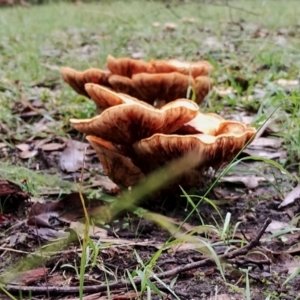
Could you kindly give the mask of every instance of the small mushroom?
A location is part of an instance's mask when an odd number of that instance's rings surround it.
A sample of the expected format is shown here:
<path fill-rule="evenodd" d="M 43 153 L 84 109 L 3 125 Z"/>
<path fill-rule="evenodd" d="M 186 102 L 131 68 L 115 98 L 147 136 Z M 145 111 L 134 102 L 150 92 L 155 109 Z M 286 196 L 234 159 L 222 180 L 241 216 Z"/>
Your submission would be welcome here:
<path fill-rule="evenodd" d="M 117 144 L 130 145 L 139 140 L 149 137 L 155 133 L 173 133 L 196 116 L 198 112 L 198 105 L 195 103 L 186 99 L 180 99 L 164 105 L 160 110 L 155 108 L 138 103 L 126 104 L 122 104 L 108 108 L 99 115 L 91 119 L 85 119 L 81 120 L 75 119 L 71 119 L 70 121 L 73 127 L 79 131 L 89 135 L 94 135 Z"/>
<path fill-rule="evenodd" d="M 95 150 L 102 165 L 105 173 L 109 178 L 117 184 L 123 185 L 127 187 L 133 185 L 141 180 L 145 177 L 141 170 L 136 166 L 132 162 L 129 158 L 124 156 L 119 149 L 110 142 L 95 136 L 87 136 L 86 138 L 90 144 Z"/>
<path fill-rule="evenodd" d="M 63 80 L 71 86 L 76 92 L 80 94 L 88 97 L 88 94 L 85 89 L 85 84 L 88 83 L 93 83 L 102 85 L 107 87 L 111 87 L 110 83 L 109 85 L 109 80 L 110 72 L 94 68 L 91 68 L 81 72 L 68 67 L 65 67 L 61 68 L 61 73 Z"/>

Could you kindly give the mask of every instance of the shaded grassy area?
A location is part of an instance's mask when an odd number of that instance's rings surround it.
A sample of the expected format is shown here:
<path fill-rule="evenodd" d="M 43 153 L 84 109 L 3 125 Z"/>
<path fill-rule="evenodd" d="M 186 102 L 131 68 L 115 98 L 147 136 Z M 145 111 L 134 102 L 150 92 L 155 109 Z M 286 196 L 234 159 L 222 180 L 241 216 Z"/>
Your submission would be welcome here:
<path fill-rule="evenodd" d="M 297 67 L 297 39 L 287 45 L 280 45 L 269 39 L 256 39 L 250 36 L 243 36 L 238 29 L 239 24 L 242 20 L 264 26 L 273 32 L 283 27 L 287 30 L 294 30 L 297 25 L 297 6 L 294 1 L 290 1 L 288 5 L 280 1 L 276 1 L 276 5 L 271 5 L 267 2 L 256 1 L 238 2 L 235 5 L 249 11 L 249 13 L 236 9 L 210 4 L 174 4 L 167 8 L 163 3 L 146 1 L 140 2 L 123 2 L 114 1 L 108 3 L 104 1 L 99 4 L 84 4 L 74 5 L 65 3 L 40 6 L 34 6 L 29 9 L 19 7 L 1 10 L 1 43 L 2 61 L 1 76 L 30 83 L 34 81 L 40 81 L 50 76 L 58 75 L 43 65 L 46 63 L 51 66 L 71 65 L 75 68 L 81 69 L 93 66 L 103 67 L 107 56 L 110 52 L 116 56 L 127 56 L 137 52 L 142 52 L 145 59 L 175 57 L 192 60 L 204 57 L 214 60 L 213 56 L 203 44 L 206 37 L 215 36 L 220 40 L 227 37 L 230 41 L 234 41 L 244 52 L 239 53 L 224 49 L 222 55 L 230 55 L 232 59 L 239 58 L 238 62 L 245 63 L 250 61 L 254 63 L 282 63 Z M 175 22 L 179 28 L 174 32 L 168 32 L 150 25 L 154 22 Z M 182 18 L 194 18 L 196 22 L 192 23 L 185 22 Z M 225 26 L 227 21 L 236 22 L 230 29 Z M 228 36 L 232 30 L 236 30 L 236 38 Z"/>
<path fill-rule="evenodd" d="M 141 57 L 147 60 L 153 58 L 175 58 L 193 60 L 204 58 L 209 60 L 215 65 L 217 70 L 213 76 L 220 82 L 226 78 L 234 84 L 238 75 L 247 81 L 247 91 L 240 90 L 242 95 L 250 95 L 257 81 L 264 86 L 278 78 L 297 78 L 299 63 L 298 37 L 299 31 L 297 24 L 298 8 L 295 1 L 289 1 L 288 5 L 280 0 L 273 3 L 259 1 L 229 2 L 233 8 L 207 3 L 180 3 L 172 2 L 168 5 L 157 1 L 104 2 L 98 3 L 76 5 L 64 3 L 41 6 L 33 6 L 29 9 L 21 7 L 2 9 L 0 30 L 1 64 L 0 76 L 2 89 L 8 88 L 7 92 L 1 94 L 2 109 L 0 119 L 12 127 L 17 123 L 19 128 L 23 122 L 10 113 L 14 99 L 35 97 L 38 92 L 51 117 L 59 111 L 61 116 L 56 128 L 62 136 L 69 117 L 87 117 L 93 114 L 93 105 L 77 96 L 66 86 L 56 93 L 35 90 L 30 87 L 36 84 L 53 85 L 60 82 L 59 67 L 67 65 L 79 69 L 91 67 L 104 67 L 107 55 Z M 240 104 L 238 99 L 231 99 L 231 107 L 238 105 L 257 109 L 260 105 L 265 115 L 267 106 L 277 104 L 283 98 L 273 96 L 269 99 L 262 99 L 261 104 L 250 102 Z M 173 22 L 178 26 L 175 31 L 164 30 L 165 22 Z M 219 111 L 223 109 L 221 103 L 213 101 L 209 110 Z M 21 130 L 17 130 L 20 139 L 29 136 Z M 153 22 L 161 22 L 161 27 L 152 27 Z M 289 36 L 287 40 L 280 40 L 281 34 Z M 288 102 L 297 102 L 293 97 Z M 13 81 L 19 81 L 17 87 Z"/>

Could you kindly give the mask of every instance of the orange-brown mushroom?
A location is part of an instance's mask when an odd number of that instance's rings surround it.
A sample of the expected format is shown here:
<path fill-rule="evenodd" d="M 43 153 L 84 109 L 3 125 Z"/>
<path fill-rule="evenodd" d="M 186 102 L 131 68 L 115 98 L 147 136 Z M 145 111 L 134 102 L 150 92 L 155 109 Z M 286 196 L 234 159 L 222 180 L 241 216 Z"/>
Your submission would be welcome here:
<path fill-rule="evenodd" d="M 79 131 L 89 135 L 93 135 L 113 142 L 117 144 L 131 145 L 135 142 L 144 138 L 149 137 L 155 133 L 173 133 L 196 116 L 198 112 L 198 105 L 195 103 L 186 99 L 180 99 L 167 104 L 160 109 L 149 107 L 139 103 L 127 104 L 123 104 L 111 107 L 102 112 L 100 115 L 93 118 L 80 120 L 76 119 L 71 119 L 70 121 L 73 127 Z"/>
<path fill-rule="evenodd" d="M 127 94 L 121 93 L 117 93 L 114 91 L 110 89 L 100 85 L 91 83 L 87 83 L 86 85 L 85 83 L 85 89 L 90 98 L 94 101 L 98 108 L 100 113 L 101 112 L 110 107 L 122 104 L 132 104 L 137 103 L 153 108 L 153 106 L 148 104 L 133 97 Z"/>
<path fill-rule="evenodd" d="M 232 121 L 226 120 L 220 116 L 214 113 L 210 113 L 204 114 L 199 112 L 196 117 L 189 122 L 186 123 L 180 128 L 176 132 L 176 134 L 196 134 L 201 133 L 210 135 L 215 136 L 223 134 L 238 134 L 241 132 L 245 132 L 247 127 L 251 128 L 250 131 L 251 133 L 253 128 L 250 126 L 236 121 Z"/>
<path fill-rule="evenodd" d="M 254 137 L 256 130 L 249 125 L 234 121 L 229 121 L 216 114 L 203 114 L 199 112 L 197 104 L 186 99 L 182 99 L 171 102 L 159 109 L 144 104 L 133 98 L 112 92 L 108 89 L 95 85 L 89 85 L 92 89 L 99 90 L 102 97 L 106 99 L 116 97 L 118 102 L 124 102 L 108 108 L 100 115 L 92 119 L 84 120 L 70 120 L 74 128 L 88 135 L 87 139 L 97 153 L 105 172 L 115 183 L 130 186 L 138 182 L 151 172 L 154 171 L 172 161 L 189 155 L 187 163 L 189 167 L 172 183 L 179 183 L 183 186 L 188 187 L 201 182 L 203 173 L 210 167 L 216 169 L 233 159 L 236 154 Z M 183 135 L 177 134 L 181 130 Z"/>
<path fill-rule="evenodd" d="M 199 160 L 198 169 L 203 170 L 209 167 L 218 168 L 223 164 L 232 160 L 237 153 L 246 145 L 255 134 L 256 130 L 252 127 L 241 124 L 232 124 L 230 121 L 226 126 L 224 121 L 224 125 L 217 136 L 207 135 L 207 134 L 181 135 L 168 135 L 159 133 L 139 141 L 134 144 L 133 147 L 136 153 L 137 160 L 136 165 L 140 167 L 142 171 L 147 172 L 151 171 L 175 159 L 191 153 L 195 153 L 195 159 Z M 147 159 L 147 165 L 144 164 L 145 159 Z"/>
<path fill-rule="evenodd" d="M 212 90 L 214 83 L 213 79 L 210 78 L 206 76 L 198 76 L 197 78 L 196 76 L 194 83 L 195 81 L 193 88 L 194 88 L 195 98 L 195 102 L 199 104 L 201 103 L 208 94 L 210 90 Z"/>
<path fill-rule="evenodd" d="M 159 60 L 153 60 L 149 63 L 128 58 L 116 58 L 108 56 L 107 61 L 107 65 L 111 72 L 93 68 L 88 69 L 82 72 L 66 67 L 61 68 L 61 74 L 63 78 L 74 90 L 80 94 L 88 97 L 90 93 L 85 90 L 85 84 L 90 83 L 98 84 L 114 90 L 114 91 L 124 93 L 153 105 L 157 102 L 169 102 L 181 98 L 186 98 L 187 94 L 188 88 L 192 88 L 195 95 L 195 101 L 199 104 L 205 97 L 213 86 L 213 81 L 206 76 L 197 76 L 207 74 L 212 67 L 208 62 L 201 62 L 191 63 L 174 60 L 165 61 Z"/>
<path fill-rule="evenodd" d="M 91 83 L 86 83 L 84 86 L 87 93 L 90 98 L 94 101 L 96 105 L 100 110 L 104 110 L 110 107 L 122 104 L 124 104 L 124 100 L 116 93 L 100 85 L 95 84 Z"/>
<path fill-rule="evenodd" d="M 102 165 L 105 173 L 109 178 L 117 184 L 123 185 L 127 187 L 133 185 L 143 179 L 145 176 L 139 168 L 133 164 L 131 160 L 123 155 L 119 149 L 110 142 L 95 136 L 86 136 L 87 140 L 94 149 L 95 150 Z"/>
<path fill-rule="evenodd" d="M 133 85 L 141 96 L 140 95 L 141 99 L 148 103 L 152 103 L 156 100 L 164 100 L 167 102 L 173 101 L 175 99 L 182 98 L 186 98 L 188 89 L 190 87 L 194 88 L 195 96 L 195 102 L 199 104 L 213 87 L 213 81 L 209 77 L 203 76 L 198 77 L 194 79 L 190 76 L 181 74 L 176 72 L 171 73 L 149 74 L 145 73 L 137 74 L 132 76 Z"/>
<path fill-rule="evenodd" d="M 181 98 L 187 98 L 187 92 L 189 87 L 193 88 L 191 94 L 195 93 L 195 100 L 198 104 L 202 102 L 212 88 L 213 86 L 213 80 L 206 76 L 200 76 L 194 79 L 190 76 L 181 74 L 177 72 L 173 72 L 171 73 L 161 73 L 157 74 L 141 73 L 133 75 L 131 79 L 120 75 L 110 75 L 109 81 L 114 91 L 124 93 L 130 95 L 153 105 L 155 101 L 162 101 L 169 102 Z"/>
<path fill-rule="evenodd" d="M 81 72 L 68 67 L 65 67 L 61 68 L 61 73 L 63 80 L 71 86 L 76 92 L 80 94 L 88 97 L 88 94 L 85 89 L 85 84 L 88 83 L 93 83 L 102 85 L 107 87 L 111 87 L 109 80 L 110 72 L 94 68 L 91 68 Z"/>
<path fill-rule="evenodd" d="M 189 75 L 190 75 L 195 78 L 199 76 L 207 75 L 212 72 L 213 68 L 213 67 L 208 61 L 188 62 L 172 59 L 170 60 L 164 61 L 153 61 L 154 66 L 155 64 L 156 73 L 174 72 L 178 72 L 182 74 Z"/>
<path fill-rule="evenodd" d="M 135 74 L 143 72 L 150 73 L 155 73 L 155 71 L 151 66 L 149 63 L 143 61 L 137 60 L 132 59 L 124 57 L 120 58 L 114 58 L 113 56 L 109 55 L 108 54 L 107 61 L 107 67 L 110 71 L 112 74 L 119 75 L 131 78 L 132 75 Z"/>
<path fill-rule="evenodd" d="M 124 76 L 116 75 L 112 74 L 109 78 L 109 82 L 112 87 L 113 90 L 120 93 L 124 93 L 132 96 L 141 100 L 144 100 L 139 92 L 136 88 L 132 79 Z M 152 103 L 155 101 L 151 100 Z"/>
<path fill-rule="evenodd" d="M 178 72 L 186 75 L 190 75 L 193 77 L 197 77 L 203 75 L 208 75 L 212 71 L 213 67 L 209 62 L 205 61 L 199 61 L 194 63 L 188 62 L 184 62 L 177 60 L 151 60 L 150 62 L 146 62 L 138 60 L 122 57 L 124 58 L 115 58 L 108 54 L 107 61 L 107 67 L 111 72 L 113 74 L 119 75 L 127 77 L 131 77 L 135 74 L 142 73 L 165 73 Z"/>
<path fill-rule="evenodd" d="M 190 121 L 186 123 L 180 128 L 176 132 L 176 134 L 184 134 L 182 135 L 191 134 L 196 134 L 200 133 L 212 135 L 216 135 L 217 132 L 221 123 L 225 121 L 226 122 L 222 117 L 215 114 L 211 113 L 204 114 L 200 112 L 198 112 L 197 116 L 193 119 Z"/>

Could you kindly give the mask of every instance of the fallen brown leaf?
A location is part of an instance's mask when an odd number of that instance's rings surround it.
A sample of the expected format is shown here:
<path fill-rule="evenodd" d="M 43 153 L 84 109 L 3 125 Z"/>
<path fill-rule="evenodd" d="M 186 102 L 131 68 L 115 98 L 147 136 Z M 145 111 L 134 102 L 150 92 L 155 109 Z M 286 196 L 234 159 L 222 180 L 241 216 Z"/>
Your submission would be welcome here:
<path fill-rule="evenodd" d="M 257 150 L 249 148 L 247 148 L 242 152 L 245 154 L 251 156 L 256 156 L 268 159 L 283 158 L 287 157 L 287 151 L 283 150 L 279 150 L 274 151 L 270 150 L 268 152 L 265 148 L 265 150 L 257 149 Z"/>
<path fill-rule="evenodd" d="M 18 205 L 29 199 L 30 197 L 27 193 L 23 192 L 21 188 L 16 184 L 12 182 L 5 180 L 0 179 L 0 206 L 2 210 L 2 213 L 10 212 L 10 211 L 14 213 L 18 211 Z"/>
<path fill-rule="evenodd" d="M 74 172 L 81 168 L 82 168 L 84 161 L 84 153 L 78 150 L 74 145 L 72 140 L 70 140 L 67 145 L 63 152 L 61 153 L 60 162 L 60 166 L 63 171 L 70 172 Z"/>
<path fill-rule="evenodd" d="M 252 176 L 225 176 L 220 179 L 220 182 L 226 182 L 235 183 L 239 182 L 244 184 L 248 189 L 254 189 L 259 186 L 259 182 L 266 181 L 268 180 L 264 177 L 260 177 L 251 175 Z"/>
<path fill-rule="evenodd" d="M 256 139 L 262 136 L 267 129 L 268 128 L 280 117 L 278 116 L 273 116 L 271 117 L 265 121 L 263 125 L 260 127 L 255 136 Z"/>
<path fill-rule="evenodd" d="M 10 181 L 6 180 L 0 179 L 0 198 L 4 197 L 15 196 L 19 198 L 25 199 L 29 199 L 29 195 L 23 192 L 21 188 L 16 184 Z"/>
<path fill-rule="evenodd" d="M 288 205 L 293 203 L 296 199 L 300 198 L 300 184 L 298 184 L 292 191 L 287 194 L 283 201 L 279 206 L 279 208 L 284 207 Z"/>
<path fill-rule="evenodd" d="M 26 271 L 19 273 L 16 274 L 16 279 L 14 279 L 12 283 L 15 284 L 23 286 L 28 286 L 40 280 L 43 280 L 48 273 L 50 269 L 43 267 L 40 268 L 34 269 Z"/>
<path fill-rule="evenodd" d="M 32 207 L 29 213 L 28 224 L 33 225 L 37 225 L 47 227 L 51 227 L 49 220 L 51 217 L 55 217 L 64 222 L 69 222 L 76 221 L 83 218 L 84 216 L 80 194 L 75 192 L 66 196 L 58 201 L 48 201 L 44 203 L 36 202 Z M 88 201 L 86 197 L 83 195 L 86 207 L 90 214 L 94 209 L 103 207 L 104 205 L 99 201 Z"/>
<path fill-rule="evenodd" d="M 36 236 L 40 239 L 46 241 L 56 241 L 59 239 L 67 239 L 71 233 L 60 230 L 57 230 L 49 228 L 38 228 L 34 227 L 34 228 L 31 232 L 32 235 Z"/>
<path fill-rule="evenodd" d="M 15 219 L 13 216 L 6 214 L 4 214 L 0 213 L 0 226 L 3 225 L 7 227 L 8 226 L 12 223 L 16 221 L 16 217 Z"/>
<path fill-rule="evenodd" d="M 297 228 L 295 227 L 294 227 L 287 223 L 274 220 L 272 220 L 272 221 L 268 226 L 266 230 L 266 232 L 271 232 L 273 234 L 278 232 L 284 229 L 293 228 Z"/>
<path fill-rule="evenodd" d="M 99 175 L 96 179 L 92 180 L 92 187 L 101 186 L 104 192 L 108 194 L 115 195 L 119 193 L 121 188 L 108 178 L 109 177 Z"/>
<path fill-rule="evenodd" d="M 290 254 L 286 253 L 281 253 L 277 259 L 277 261 L 281 266 L 282 267 L 286 269 L 288 274 L 291 274 L 299 268 L 300 268 L 300 260 L 294 257 Z"/>
<path fill-rule="evenodd" d="M 19 157 L 22 159 L 26 159 L 34 157 L 38 154 L 38 150 L 35 149 L 31 151 L 23 151 L 19 153 Z"/>
<path fill-rule="evenodd" d="M 300 245 L 294 247 L 292 247 L 288 249 L 281 252 L 282 254 L 282 252 L 292 254 L 299 254 L 300 252 Z"/>
<path fill-rule="evenodd" d="M 66 144 L 65 143 L 61 144 L 63 143 L 47 143 L 49 144 L 44 144 L 38 147 L 38 149 L 40 149 L 44 151 L 55 151 L 60 150 L 64 148 L 65 148 Z"/>
<path fill-rule="evenodd" d="M 101 238 L 101 242 L 103 238 L 107 238 L 107 230 L 99 227 L 98 226 L 90 225 L 89 228 L 89 236 L 92 236 Z M 84 234 L 85 226 L 87 226 L 83 223 L 77 222 L 71 222 L 70 224 L 70 228 L 75 230 L 78 234 L 80 236 L 83 238 Z"/>
<path fill-rule="evenodd" d="M 255 148 L 261 148 L 268 147 L 278 149 L 282 145 L 283 141 L 283 139 L 276 138 L 258 137 L 260 138 L 256 138 L 252 141 L 250 146 L 249 147 L 250 149 Z"/>
<path fill-rule="evenodd" d="M 75 140 L 71 140 L 72 142 L 73 147 L 77 148 L 76 149 L 81 151 L 84 150 L 89 147 L 89 143 L 85 142 L 83 142 Z M 67 144 L 70 140 L 71 139 L 63 138 L 62 137 L 62 141 Z"/>
<path fill-rule="evenodd" d="M 21 143 L 23 144 L 19 144 L 15 145 L 15 149 L 16 148 L 21 151 L 23 152 L 25 151 L 29 151 L 30 149 L 30 145 L 25 143 Z"/>

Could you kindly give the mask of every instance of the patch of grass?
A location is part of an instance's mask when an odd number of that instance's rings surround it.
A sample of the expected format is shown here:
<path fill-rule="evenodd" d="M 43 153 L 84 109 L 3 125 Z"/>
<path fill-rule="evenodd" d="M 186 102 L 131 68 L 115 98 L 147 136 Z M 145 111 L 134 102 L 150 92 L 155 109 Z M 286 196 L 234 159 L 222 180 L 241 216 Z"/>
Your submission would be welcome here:
<path fill-rule="evenodd" d="M 10 164 L 6 164 L 0 163 L 0 170 L 2 179 L 10 180 L 21 186 L 23 190 L 34 196 L 38 196 L 41 192 L 45 193 L 45 189 L 58 189 L 58 193 L 61 192 L 67 193 L 71 191 L 77 191 L 78 189 L 77 184 L 67 181 L 62 180 L 58 174 L 57 176 L 44 174 L 40 172 L 30 170 L 24 167 L 17 167 Z"/>

